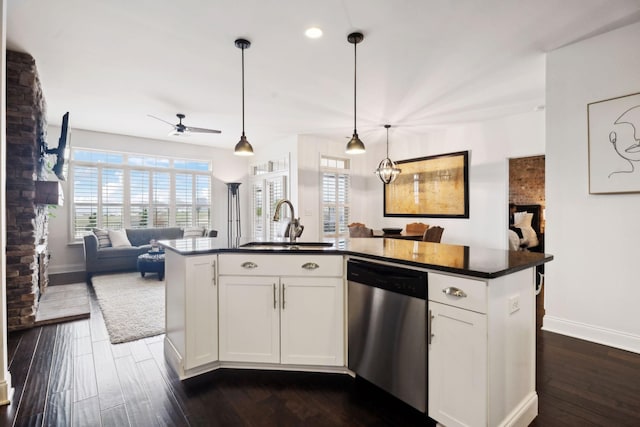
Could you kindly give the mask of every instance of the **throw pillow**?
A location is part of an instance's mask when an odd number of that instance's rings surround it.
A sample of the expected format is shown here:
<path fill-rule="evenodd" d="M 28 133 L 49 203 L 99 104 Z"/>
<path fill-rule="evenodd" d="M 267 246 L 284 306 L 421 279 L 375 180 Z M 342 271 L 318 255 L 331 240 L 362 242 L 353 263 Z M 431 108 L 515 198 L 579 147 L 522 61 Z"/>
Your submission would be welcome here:
<path fill-rule="evenodd" d="M 202 227 L 185 227 L 184 230 L 183 237 L 186 238 L 203 237 L 205 229 Z"/>
<path fill-rule="evenodd" d="M 111 243 L 112 247 L 130 247 L 132 246 L 127 236 L 125 228 L 118 230 L 109 230 L 109 236 Z"/>
<path fill-rule="evenodd" d="M 514 225 L 517 224 L 521 223 L 524 219 L 525 217 L 528 212 L 523 211 L 521 212 L 515 212 L 514 215 Z"/>
<path fill-rule="evenodd" d="M 520 218 L 516 217 L 515 222 L 515 226 L 518 227 L 531 227 L 532 217 L 533 219 L 533 213 L 524 212 L 524 214 Z"/>
<path fill-rule="evenodd" d="M 112 246 L 108 230 L 101 229 L 97 228 L 94 228 L 93 231 L 98 240 L 98 248 L 103 248 Z"/>

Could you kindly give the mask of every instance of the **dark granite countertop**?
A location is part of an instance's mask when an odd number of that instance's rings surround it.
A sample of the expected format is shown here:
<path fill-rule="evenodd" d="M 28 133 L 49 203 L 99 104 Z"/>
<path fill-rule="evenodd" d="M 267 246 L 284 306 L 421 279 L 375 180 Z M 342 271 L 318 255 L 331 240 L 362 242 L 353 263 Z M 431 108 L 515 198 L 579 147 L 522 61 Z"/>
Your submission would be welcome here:
<path fill-rule="evenodd" d="M 506 275 L 551 261 L 554 257 L 548 254 L 520 251 L 512 251 L 424 242 L 395 239 L 371 238 L 358 238 L 335 241 L 333 246 L 323 247 L 303 242 L 299 245 L 286 245 L 280 246 L 258 245 L 234 248 L 223 247 L 217 238 L 198 238 L 194 239 L 164 240 L 159 243 L 165 248 L 185 256 L 215 253 L 235 253 L 298 254 L 332 254 L 356 256 L 469 276 L 489 279 Z"/>

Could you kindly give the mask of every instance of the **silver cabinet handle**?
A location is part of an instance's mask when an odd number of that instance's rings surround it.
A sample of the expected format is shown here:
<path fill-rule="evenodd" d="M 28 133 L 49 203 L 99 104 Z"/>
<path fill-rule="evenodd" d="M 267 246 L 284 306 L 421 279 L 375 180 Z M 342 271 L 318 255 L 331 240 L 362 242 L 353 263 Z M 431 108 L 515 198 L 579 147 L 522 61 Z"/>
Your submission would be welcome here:
<path fill-rule="evenodd" d="M 246 269 L 254 269 L 258 267 L 258 266 L 256 263 L 252 262 L 245 262 L 241 264 L 241 268 L 242 267 Z"/>
<path fill-rule="evenodd" d="M 277 307 L 276 286 L 275 282 L 274 284 L 273 282 L 273 305 L 274 311 Z"/>
<path fill-rule="evenodd" d="M 309 263 L 306 263 L 301 266 L 303 269 L 310 270 L 314 270 L 319 268 L 320 267 L 317 263 L 311 262 L 307 262 Z"/>
<path fill-rule="evenodd" d="M 461 297 L 459 298 L 467 297 L 467 294 L 462 290 L 458 288 L 454 287 L 449 287 L 444 289 L 443 288 L 443 293 L 456 297 Z"/>
<path fill-rule="evenodd" d="M 285 310 L 285 285 L 286 284 L 282 283 L 282 309 Z"/>
<path fill-rule="evenodd" d="M 432 319 L 433 321 L 434 317 L 432 314 L 432 310 L 428 310 L 427 317 L 428 315 L 427 324 L 427 344 L 430 345 L 434 336 L 432 332 Z"/>

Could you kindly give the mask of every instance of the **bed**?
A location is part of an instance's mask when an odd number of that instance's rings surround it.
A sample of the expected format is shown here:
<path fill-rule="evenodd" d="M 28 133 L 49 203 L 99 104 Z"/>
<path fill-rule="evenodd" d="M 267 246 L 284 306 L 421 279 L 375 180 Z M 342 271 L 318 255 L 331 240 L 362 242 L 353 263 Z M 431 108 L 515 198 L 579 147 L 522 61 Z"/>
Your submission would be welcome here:
<path fill-rule="evenodd" d="M 509 234 L 509 250 L 527 250 L 538 249 L 540 242 L 540 222 L 542 209 L 541 205 L 517 205 L 514 217 L 514 227 L 519 228 L 523 234 L 521 239 L 516 232 L 510 229 L 508 230 Z"/>

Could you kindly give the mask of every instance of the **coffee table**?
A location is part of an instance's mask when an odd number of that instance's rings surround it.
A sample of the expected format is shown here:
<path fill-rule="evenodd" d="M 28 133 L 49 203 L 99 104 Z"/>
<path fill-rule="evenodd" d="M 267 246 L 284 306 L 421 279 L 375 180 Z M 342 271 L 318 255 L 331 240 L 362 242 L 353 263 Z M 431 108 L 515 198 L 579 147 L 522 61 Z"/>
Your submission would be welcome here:
<path fill-rule="evenodd" d="M 145 273 L 158 273 L 158 280 L 163 280 L 164 276 L 165 266 L 165 255 L 164 251 L 160 251 L 154 252 L 150 251 L 150 252 L 139 255 L 137 259 L 137 269 L 141 274 L 142 277 L 145 277 Z"/>

